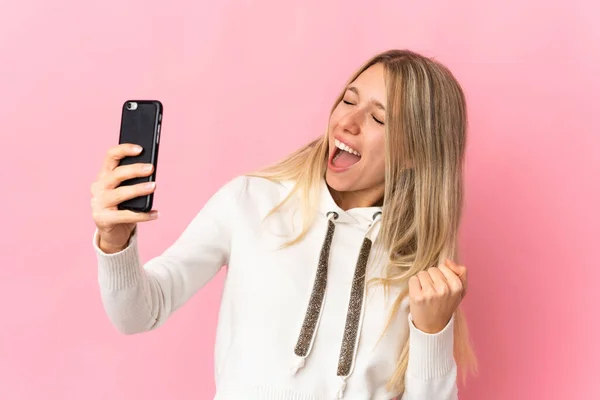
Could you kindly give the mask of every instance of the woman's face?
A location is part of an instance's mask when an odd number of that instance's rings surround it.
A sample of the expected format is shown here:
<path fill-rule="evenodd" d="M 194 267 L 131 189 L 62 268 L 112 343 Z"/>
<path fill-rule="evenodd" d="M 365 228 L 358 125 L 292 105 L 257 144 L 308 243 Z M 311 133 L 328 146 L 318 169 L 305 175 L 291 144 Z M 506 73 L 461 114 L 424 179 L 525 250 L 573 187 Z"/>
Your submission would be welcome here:
<path fill-rule="evenodd" d="M 371 206 L 383 197 L 384 189 L 385 163 L 385 106 L 387 100 L 383 65 L 375 64 L 366 70 L 347 87 L 342 100 L 333 111 L 329 123 L 329 155 L 326 176 L 327 183 L 336 193 L 340 207 L 346 209 Z"/>

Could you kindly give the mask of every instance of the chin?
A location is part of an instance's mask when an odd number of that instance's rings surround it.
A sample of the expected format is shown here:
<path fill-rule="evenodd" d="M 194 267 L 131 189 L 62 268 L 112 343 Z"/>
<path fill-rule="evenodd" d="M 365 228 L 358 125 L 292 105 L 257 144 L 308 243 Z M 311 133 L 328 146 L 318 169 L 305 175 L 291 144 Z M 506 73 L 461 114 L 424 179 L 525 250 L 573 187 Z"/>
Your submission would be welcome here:
<path fill-rule="evenodd" d="M 356 186 L 353 179 L 350 177 L 343 177 L 336 173 L 331 172 L 328 168 L 326 173 L 325 178 L 327 185 L 334 190 L 338 192 L 348 192 L 356 190 Z"/>

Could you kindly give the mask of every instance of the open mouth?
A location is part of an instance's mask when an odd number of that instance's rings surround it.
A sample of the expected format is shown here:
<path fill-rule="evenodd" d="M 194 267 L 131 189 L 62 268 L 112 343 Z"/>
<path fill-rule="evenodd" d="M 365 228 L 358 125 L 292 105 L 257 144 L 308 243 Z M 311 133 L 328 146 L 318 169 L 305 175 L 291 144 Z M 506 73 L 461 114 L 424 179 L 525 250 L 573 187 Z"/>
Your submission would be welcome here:
<path fill-rule="evenodd" d="M 358 162 L 361 158 L 361 154 L 347 145 L 343 143 L 337 139 L 335 139 L 335 145 L 336 149 L 334 153 L 331 161 L 331 165 L 336 168 L 340 168 L 344 169 L 352 166 Z"/>

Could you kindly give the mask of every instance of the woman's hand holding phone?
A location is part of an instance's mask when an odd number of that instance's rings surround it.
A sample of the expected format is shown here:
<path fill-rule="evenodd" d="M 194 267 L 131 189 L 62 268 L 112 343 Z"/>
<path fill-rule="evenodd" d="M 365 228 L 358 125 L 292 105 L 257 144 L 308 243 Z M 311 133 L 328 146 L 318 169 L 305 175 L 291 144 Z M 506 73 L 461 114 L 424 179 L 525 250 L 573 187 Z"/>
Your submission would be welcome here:
<path fill-rule="evenodd" d="M 118 209 L 118 204 L 126 200 L 153 193 L 155 189 L 155 182 L 142 183 L 128 186 L 119 186 L 122 182 L 133 178 L 150 176 L 153 171 L 153 165 L 140 163 L 127 165 L 119 165 L 120 161 L 125 157 L 138 155 L 143 148 L 133 144 L 125 143 L 111 148 L 107 153 L 103 166 L 96 180 L 91 186 L 92 198 L 91 202 L 93 218 L 99 233 L 99 248 L 106 253 L 114 253 L 122 250 L 127 247 L 132 233 L 138 222 L 154 220 L 159 216 L 156 210 L 145 213 Z"/>

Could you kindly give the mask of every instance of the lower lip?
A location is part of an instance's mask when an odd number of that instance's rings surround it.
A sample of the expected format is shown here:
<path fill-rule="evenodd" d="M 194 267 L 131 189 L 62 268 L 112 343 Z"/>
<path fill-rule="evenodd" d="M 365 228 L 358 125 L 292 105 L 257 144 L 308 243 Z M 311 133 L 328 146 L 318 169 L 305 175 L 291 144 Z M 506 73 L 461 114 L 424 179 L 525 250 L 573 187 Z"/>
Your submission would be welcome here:
<path fill-rule="evenodd" d="M 335 155 L 336 151 L 332 151 L 334 152 L 330 155 L 328 162 L 328 169 L 329 169 L 334 172 L 339 173 L 345 172 L 347 171 L 356 165 L 360 162 L 360 160 L 358 161 L 354 164 L 348 167 L 337 167 L 333 165 L 333 158 Z"/>

